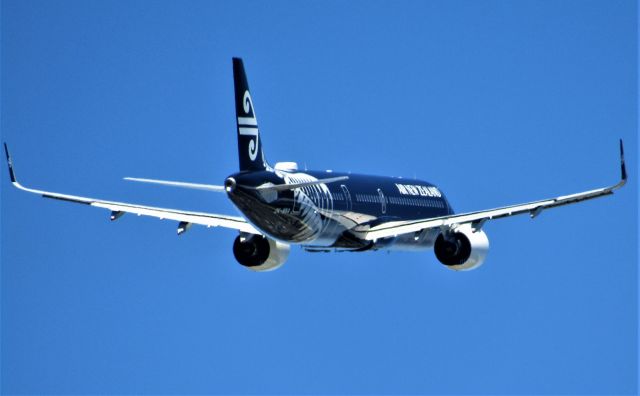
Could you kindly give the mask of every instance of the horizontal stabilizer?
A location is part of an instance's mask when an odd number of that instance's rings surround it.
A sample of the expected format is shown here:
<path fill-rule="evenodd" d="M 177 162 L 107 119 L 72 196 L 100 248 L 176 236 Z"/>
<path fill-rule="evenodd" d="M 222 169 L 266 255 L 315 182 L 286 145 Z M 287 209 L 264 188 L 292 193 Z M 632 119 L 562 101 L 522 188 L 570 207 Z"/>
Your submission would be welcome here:
<path fill-rule="evenodd" d="M 347 176 L 340 176 L 337 177 L 322 179 L 314 181 L 304 182 L 292 184 L 276 185 L 265 185 L 254 188 L 257 190 L 264 191 L 266 190 L 271 191 L 281 191 L 292 190 L 298 188 L 304 187 L 321 184 L 326 184 L 341 181 L 347 180 L 350 178 Z"/>
<path fill-rule="evenodd" d="M 125 177 L 124 180 L 146 183 L 156 184 L 175 187 L 203 190 L 217 192 L 224 192 L 224 186 L 213 185 L 193 183 L 160 180 L 140 178 Z"/>

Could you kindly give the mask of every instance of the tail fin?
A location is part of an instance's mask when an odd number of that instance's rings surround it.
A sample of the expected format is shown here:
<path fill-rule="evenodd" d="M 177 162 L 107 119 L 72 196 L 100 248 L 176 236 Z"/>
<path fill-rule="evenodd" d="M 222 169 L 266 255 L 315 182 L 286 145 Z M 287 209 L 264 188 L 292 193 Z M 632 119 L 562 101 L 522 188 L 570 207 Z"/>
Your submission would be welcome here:
<path fill-rule="evenodd" d="M 233 58 L 233 66 L 235 97 L 235 102 L 237 122 L 239 163 L 241 171 L 250 170 L 265 170 L 268 166 L 264 157 L 262 147 L 262 142 L 259 136 L 259 131 L 255 111 L 245 73 L 242 59 L 238 58 Z"/>

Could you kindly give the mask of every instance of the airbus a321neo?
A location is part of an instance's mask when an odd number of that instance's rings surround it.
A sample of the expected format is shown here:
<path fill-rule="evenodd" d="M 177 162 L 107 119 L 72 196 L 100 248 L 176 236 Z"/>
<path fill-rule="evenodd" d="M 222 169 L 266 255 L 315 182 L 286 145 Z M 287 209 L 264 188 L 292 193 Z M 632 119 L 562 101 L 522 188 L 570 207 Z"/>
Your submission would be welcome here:
<path fill-rule="evenodd" d="M 5 146 L 11 181 L 16 188 L 50 198 L 89 205 L 111 211 L 111 221 L 128 213 L 178 221 L 177 234 L 183 234 L 194 224 L 210 227 L 225 227 L 240 231 L 233 244 L 234 256 L 240 264 L 254 271 L 268 271 L 280 267 L 287 258 L 292 244 L 296 244 L 311 252 L 344 251 L 359 252 L 384 249 L 417 250 L 433 249 L 438 260 L 452 270 L 470 270 L 482 265 L 490 245 L 483 228 L 487 221 L 527 213 L 533 218 L 544 210 L 608 195 L 625 184 L 627 178 L 622 145 L 620 140 L 621 181 L 612 186 L 543 200 L 456 215 L 443 192 L 433 184 L 418 180 L 323 171 L 300 171 L 295 162 L 281 162 L 272 167 L 266 161 L 253 103 L 241 58 L 233 58 L 233 68 L 239 163 L 239 171 L 226 178 L 223 186 L 136 178 L 124 179 L 140 182 L 225 193 L 241 213 L 242 217 L 161 208 L 82 197 L 27 188 L 17 182 L 8 150 Z"/>

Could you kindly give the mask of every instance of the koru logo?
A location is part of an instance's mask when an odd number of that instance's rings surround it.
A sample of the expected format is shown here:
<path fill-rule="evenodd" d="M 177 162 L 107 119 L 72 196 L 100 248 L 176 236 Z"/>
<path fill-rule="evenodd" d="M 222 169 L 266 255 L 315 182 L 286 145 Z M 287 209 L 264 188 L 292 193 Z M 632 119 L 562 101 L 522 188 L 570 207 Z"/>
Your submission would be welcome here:
<path fill-rule="evenodd" d="M 243 101 L 243 108 L 244 112 L 247 116 L 237 118 L 238 126 L 238 131 L 240 135 L 252 136 L 256 139 L 250 139 L 248 147 L 248 151 L 251 162 L 256 160 L 258 152 L 258 143 L 259 138 L 257 122 L 255 117 L 255 113 L 251 97 L 248 90 L 244 92 Z M 253 114 L 250 117 L 249 114 Z"/>

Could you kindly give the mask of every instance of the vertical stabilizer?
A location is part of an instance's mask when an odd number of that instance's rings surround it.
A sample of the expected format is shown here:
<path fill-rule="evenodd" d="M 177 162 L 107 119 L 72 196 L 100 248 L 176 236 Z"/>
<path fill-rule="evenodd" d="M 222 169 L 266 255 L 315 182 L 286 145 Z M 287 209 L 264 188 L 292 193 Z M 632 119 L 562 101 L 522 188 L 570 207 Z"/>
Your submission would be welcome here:
<path fill-rule="evenodd" d="M 238 150 L 240 171 L 255 170 L 263 170 L 267 168 L 267 164 L 264 158 L 254 105 L 252 100 L 243 65 L 242 59 L 238 58 L 233 58 L 233 66 L 235 97 L 236 117 L 237 122 L 238 144 Z"/>

